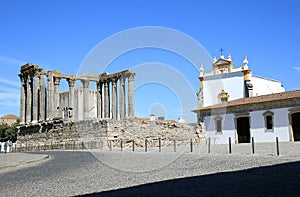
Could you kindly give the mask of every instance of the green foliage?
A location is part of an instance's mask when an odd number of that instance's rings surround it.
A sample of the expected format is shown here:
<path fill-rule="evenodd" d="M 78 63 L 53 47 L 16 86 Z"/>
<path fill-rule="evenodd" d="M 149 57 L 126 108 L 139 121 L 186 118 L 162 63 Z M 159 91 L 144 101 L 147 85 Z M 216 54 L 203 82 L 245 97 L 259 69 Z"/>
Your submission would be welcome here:
<path fill-rule="evenodd" d="M 0 140 L 1 142 L 5 142 L 9 140 L 13 142 L 15 142 L 17 139 L 17 132 L 16 128 L 19 124 L 19 121 L 17 121 L 17 122 L 11 125 L 4 124 L 0 124 Z"/>

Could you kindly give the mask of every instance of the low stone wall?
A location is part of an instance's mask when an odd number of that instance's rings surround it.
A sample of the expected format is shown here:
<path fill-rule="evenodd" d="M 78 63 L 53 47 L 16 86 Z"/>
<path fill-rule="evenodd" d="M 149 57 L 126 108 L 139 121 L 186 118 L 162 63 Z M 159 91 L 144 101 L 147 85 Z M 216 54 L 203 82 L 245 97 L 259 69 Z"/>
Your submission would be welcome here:
<path fill-rule="evenodd" d="M 205 130 L 201 125 L 185 123 L 173 123 L 162 121 L 137 121 L 130 120 L 116 121 L 109 119 L 92 119 L 90 120 L 80 121 L 76 122 L 59 120 L 49 121 L 38 124 L 22 126 L 18 127 L 18 144 L 33 143 L 50 143 L 72 141 L 78 142 L 99 141 L 105 141 L 104 148 L 110 145 L 115 146 L 119 146 L 130 147 L 133 141 L 136 147 L 144 147 L 146 139 L 148 147 L 157 147 L 160 141 L 162 146 L 172 146 L 175 139 L 178 146 L 190 143 L 190 139 L 192 139 L 194 143 L 205 144 Z"/>
<path fill-rule="evenodd" d="M 134 140 L 136 147 L 144 147 L 146 139 L 149 147 L 158 147 L 160 137 L 162 146 L 172 146 L 175 139 L 177 144 L 177 145 L 181 145 L 190 143 L 190 138 L 196 143 L 205 143 L 205 132 L 203 128 L 197 124 L 177 123 L 172 123 L 161 121 L 143 121 L 139 122 L 127 121 L 121 122 L 111 122 L 108 128 L 108 140 L 113 140 L 117 147 L 118 145 L 119 139 L 122 139 L 125 146 L 131 146 L 132 141 Z"/>

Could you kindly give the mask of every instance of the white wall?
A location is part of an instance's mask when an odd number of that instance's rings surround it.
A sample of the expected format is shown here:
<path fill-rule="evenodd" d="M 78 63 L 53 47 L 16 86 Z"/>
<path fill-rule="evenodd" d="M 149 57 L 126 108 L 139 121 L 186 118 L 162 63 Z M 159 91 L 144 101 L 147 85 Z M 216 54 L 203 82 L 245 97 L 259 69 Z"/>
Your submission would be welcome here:
<path fill-rule="evenodd" d="M 83 120 L 83 92 L 82 88 L 80 88 L 74 90 L 74 109 L 73 109 L 76 115 L 74 116 L 75 120 Z M 97 116 L 97 94 L 95 91 L 91 90 L 89 90 L 88 105 L 88 114 L 89 118 L 96 118 Z M 61 111 L 64 107 L 68 107 L 68 93 L 61 93 L 60 96 L 60 109 Z M 63 114 L 62 110 L 61 113 Z"/>
<path fill-rule="evenodd" d="M 203 86 L 203 102 L 204 106 L 214 105 L 219 103 L 218 98 L 219 94 L 223 89 L 230 94 L 229 100 L 233 100 L 245 97 L 245 91 L 244 76 L 243 72 L 231 72 L 233 73 L 228 73 L 220 75 L 216 75 L 208 76 L 204 77 Z M 262 95 L 275 93 L 284 92 L 285 90 L 280 81 L 278 81 L 253 75 L 251 77 L 251 82 L 253 86 L 253 96 L 257 96 Z"/>
<path fill-rule="evenodd" d="M 274 132 L 265 131 L 264 114 L 267 110 L 255 111 L 249 113 L 250 121 L 250 136 L 254 138 L 255 142 L 275 142 L 275 138 L 279 136 L 279 141 L 290 141 L 288 111 L 289 108 L 285 108 L 281 109 L 274 109 L 270 111 L 274 113 Z M 204 119 L 204 123 L 206 127 L 206 139 L 211 138 L 211 143 L 216 144 L 228 144 L 228 139 L 230 136 L 233 144 L 236 138 L 235 128 L 235 124 L 234 120 L 236 115 L 230 114 L 225 115 L 220 115 L 217 117 L 221 117 L 222 121 L 222 133 L 220 134 L 216 133 L 216 129 L 215 120 L 214 120 L 217 115 L 206 116 Z"/>
<path fill-rule="evenodd" d="M 91 118 L 97 118 L 97 93 L 96 91 L 90 90 L 89 93 L 89 100 L 88 107 L 89 105 L 88 110 L 89 110 L 88 113 L 88 117 Z"/>
<path fill-rule="evenodd" d="M 228 139 L 230 136 L 233 144 L 235 140 L 235 135 L 234 116 L 231 114 L 225 114 L 227 115 L 223 115 L 217 116 L 222 118 L 222 134 L 217 133 L 216 130 L 215 120 L 216 115 L 212 116 L 208 116 L 204 118 L 204 122 L 206 127 L 206 139 L 211 138 L 211 143 L 214 144 L 226 144 L 228 143 Z"/>
<path fill-rule="evenodd" d="M 280 142 L 281 141 L 289 141 L 290 139 L 289 130 L 288 109 L 286 108 L 282 108 L 284 109 L 279 109 L 269 110 L 274 113 L 273 119 L 274 121 L 274 131 L 272 132 L 266 131 L 265 128 L 264 118 L 263 113 L 267 110 L 261 111 L 251 112 L 250 114 L 251 118 L 250 127 L 251 137 L 254 137 L 256 143 L 257 142 L 274 142 L 276 137 L 279 137 Z"/>
<path fill-rule="evenodd" d="M 230 96 L 228 100 L 233 100 L 241 98 L 245 97 L 244 96 L 245 89 L 244 86 L 244 76 L 243 72 L 235 72 L 233 73 L 228 73 L 221 75 L 216 75 L 205 77 L 204 76 L 203 87 L 203 95 L 204 103 L 203 101 L 204 106 L 208 106 L 217 104 L 219 103 L 218 98 L 219 93 L 224 89 L 224 91 L 228 92 Z"/>
<path fill-rule="evenodd" d="M 261 77 L 260 76 L 252 75 L 251 80 L 251 82 L 253 86 L 253 96 L 257 96 L 262 95 L 275 93 L 284 92 L 285 90 L 280 81 L 278 81 Z"/>

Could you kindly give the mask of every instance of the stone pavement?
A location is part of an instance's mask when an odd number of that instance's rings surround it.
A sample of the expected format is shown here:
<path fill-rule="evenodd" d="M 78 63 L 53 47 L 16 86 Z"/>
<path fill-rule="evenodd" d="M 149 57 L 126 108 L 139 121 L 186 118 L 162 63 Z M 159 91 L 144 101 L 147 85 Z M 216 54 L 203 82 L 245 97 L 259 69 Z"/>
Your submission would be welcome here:
<path fill-rule="evenodd" d="M 26 167 L 26 166 L 38 163 L 49 158 L 49 155 L 45 154 L 39 154 L 21 153 L 6 153 L 8 154 L 1 153 L 0 156 L 0 173 L 4 171 L 11 170 L 12 170 L 17 167 Z"/>
<path fill-rule="evenodd" d="M 150 149 L 145 154 L 144 149 L 138 149 L 134 152 L 129 149 L 124 149 L 121 153 L 120 149 L 106 150 L 59 151 L 37 152 L 37 154 L 47 154 L 50 158 L 39 162 L 34 162 L 31 167 L 26 167 L 32 163 L 28 163 L 25 168 L 4 173 L 0 173 L 0 196 L 74 196 L 78 195 L 99 196 L 214 196 L 300 196 L 300 143 L 280 143 L 280 156 L 276 155 L 274 143 L 256 143 L 254 155 L 251 151 L 251 144 L 237 144 L 232 146 L 232 154 L 228 154 L 228 145 L 211 145 L 211 153 L 207 153 L 207 146 L 195 146 L 192 154 L 188 147 L 177 147 L 177 151 L 173 152 L 173 147 L 164 148 L 159 152 L 158 148 Z"/>

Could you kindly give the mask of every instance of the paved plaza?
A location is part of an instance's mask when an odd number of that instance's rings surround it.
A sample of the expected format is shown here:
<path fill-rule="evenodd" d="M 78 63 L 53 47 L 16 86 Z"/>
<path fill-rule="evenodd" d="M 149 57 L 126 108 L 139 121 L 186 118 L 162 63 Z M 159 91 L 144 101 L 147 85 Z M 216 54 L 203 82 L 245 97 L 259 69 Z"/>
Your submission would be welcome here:
<path fill-rule="evenodd" d="M 300 194 L 300 185 L 299 181 L 300 175 L 300 143 L 279 143 L 280 156 L 277 156 L 275 143 L 255 144 L 255 154 L 252 154 L 251 144 L 244 144 L 232 145 L 232 154 L 228 154 L 228 145 L 212 145 L 209 154 L 207 145 L 193 147 L 193 152 L 190 152 L 190 146 L 178 147 L 175 153 L 173 147 L 162 148 L 160 153 L 157 148 L 149 148 L 146 153 L 143 149 L 136 149 L 134 153 L 129 149 L 124 149 L 121 153 L 120 149 L 106 150 L 76 151 L 53 151 L 33 153 L 19 153 L 1 154 L 0 182 L 1 186 L 0 196 L 63 196 L 86 195 L 119 196 L 245 196 L 296 196 Z M 17 158 L 28 158 L 29 163 L 23 161 L 24 165 L 13 166 L 13 162 L 20 163 Z M 3 158 L 10 161 L 10 166 L 3 167 Z"/>

